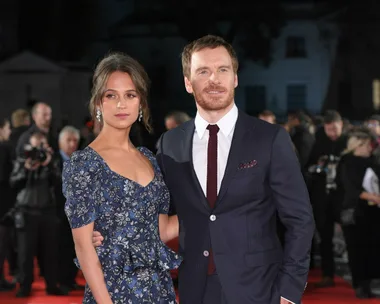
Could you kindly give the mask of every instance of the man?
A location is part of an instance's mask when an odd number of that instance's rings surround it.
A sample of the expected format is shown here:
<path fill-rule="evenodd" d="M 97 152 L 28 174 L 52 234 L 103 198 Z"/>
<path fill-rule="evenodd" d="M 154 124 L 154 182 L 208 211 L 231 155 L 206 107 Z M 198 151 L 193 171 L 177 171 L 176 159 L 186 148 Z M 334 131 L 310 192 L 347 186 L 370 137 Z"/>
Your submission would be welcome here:
<path fill-rule="evenodd" d="M 32 118 L 34 122 L 25 132 L 21 134 L 17 142 L 15 153 L 15 157 L 24 157 L 25 151 L 25 146 L 29 144 L 29 142 L 31 135 L 37 133 L 41 133 L 45 135 L 48 141 L 49 146 L 51 147 L 54 153 L 58 153 L 58 142 L 56 138 L 53 134 L 51 129 L 52 115 L 52 111 L 50 106 L 42 102 L 38 102 L 32 107 L 31 112 Z M 37 254 L 37 258 L 40 268 L 40 275 L 43 276 L 44 272 L 44 264 L 42 261 L 43 257 L 40 249 Z"/>
<path fill-rule="evenodd" d="M 302 111 L 296 111 L 288 114 L 288 125 L 290 129 L 291 138 L 294 145 L 297 151 L 302 170 L 305 170 L 310 156 L 311 150 L 313 147 L 315 139 L 314 135 L 311 130 L 312 122 L 310 118 Z"/>
<path fill-rule="evenodd" d="M 25 145 L 28 144 L 31 134 L 36 132 L 40 132 L 46 135 L 48 140 L 49 145 L 53 148 L 54 152 L 58 151 L 57 141 L 55 136 L 52 133 L 51 127 L 52 115 L 52 111 L 50 106 L 42 102 L 37 102 L 33 107 L 31 112 L 34 123 L 30 128 L 21 135 L 18 141 L 16 149 L 16 155 L 19 156 L 23 154 Z"/>
<path fill-rule="evenodd" d="M 34 278 L 34 255 L 39 251 L 43 258 L 39 261 L 43 266 L 46 285 L 46 293 L 52 295 L 64 295 L 68 294 L 57 286 L 57 261 L 58 255 L 56 206 L 54 202 L 53 189 L 58 180 L 59 172 L 52 160 L 52 156 L 51 149 L 48 144 L 45 134 L 38 132 L 34 132 L 29 138 L 29 151 L 26 158 L 18 157 L 15 161 L 10 179 L 10 184 L 17 191 L 16 210 L 14 217 L 15 227 L 17 228 L 19 271 L 18 279 L 20 284 L 20 288 L 15 297 L 29 297 L 31 293 L 32 285 Z"/>
<path fill-rule="evenodd" d="M 376 141 L 378 145 L 380 142 L 380 115 L 375 114 L 375 115 L 370 116 L 364 123 L 364 126 L 368 128 L 369 130 L 373 132 L 373 134 L 376 138 Z"/>
<path fill-rule="evenodd" d="M 164 122 L 165 122 L 165 128 L 167 131 L 173 129 L 190 120 L 191 119 L 189 115 L 187 113 L 180 111 L 173 111 L 166 115 Z M 160 137 L 155 146 L 155 147 L 157 151 L 160 144 L 160 141 L 161 137 Z"/>
<path fill-rule="evenodd" d="M 175 128 L 191 119 L 189 115 L 187 113 L 180 111 L 172 111 L 174 112 L 170 112 L 165 118 L 165 126 L 166 130 L 170 130 Z"/>
<path fill-rule="evenodd" d="M 274 113 L 271 111 L 269 110 L 265 110 L 260 113 L 259 112 L 258 118 L 262 120 L 269 122 L 267 123 L 275 124 L 276 122 L 276 117 Z"/>
<path fill-rule="evenodd" d="M 339 220 L 339 215 L 341 199 L 335 179 L 338 161 L 341 154 L 347 146 L 347 136 L 343 131 L 343 121 L 341 116 L 337 111 L 329 110 L 325 112 L 323 127 L 316 134 L 316 140 L 312 149 L 308 165 L 310 174 L 309 179 L 309 189 L 317 228 L 320 238 L 320 250 L 322 274 L 322 280 L 314 285 L 317 287 L 334 287 L 335 267 L 333 245 L 334 230 L 335 222 Z"/>
<path fill-rule="evenodd" d="M 272 125 L 238 111 L 234 101 L 234 90 L 238 83 L 237 74 L 238 63 L 233 47 L 218 36 L 205 36 L 187 45 L 182 54 L 182 63 L 186 90 L 194 96 L 198 112 L 196 118 L 164 134 L 161 139 L 157 158 L 172 197 L 180 222 L 179 251 L 185 259 L 179 270 L 179 295 L 181 304 L 259 304 L 300 303 L 307 279 L 309 262 L 309 252 L 314 229 L 314 223 L 306 187 L 288 134 L 281 126 Z M 286 243 L 283 251 L 276 232 L 276 211 L 286 227 Z"/>
<path fill-rule="evenodd" d="M 76 283 L 76 277 L 78 269 L 73 262 L 76 255 L 75 253 L 75 249 L 70 226 L 64 211 L 65 198 L 62 193 L 62 183 L 57 183 L 55 190 L 55 194 L 57 206 L 57 215 L 60 221 L 59 226 L 59 234 L 61 235 L 61 239 L 59 243 L 59 278 L 59 282 L 62 289 L 66 292 L 84 289 L 84 286 L 81 286 Z M 66 126 L 59 132 L 59 155 L 57 158 L 57 167 L 59 167 L 61 173 L 62 171 L 63 163 L 67 160 L 69 160 L 73 152 L 75 152 L 78 148 L 80 137 L 80 131 L 71 126 Z"/>

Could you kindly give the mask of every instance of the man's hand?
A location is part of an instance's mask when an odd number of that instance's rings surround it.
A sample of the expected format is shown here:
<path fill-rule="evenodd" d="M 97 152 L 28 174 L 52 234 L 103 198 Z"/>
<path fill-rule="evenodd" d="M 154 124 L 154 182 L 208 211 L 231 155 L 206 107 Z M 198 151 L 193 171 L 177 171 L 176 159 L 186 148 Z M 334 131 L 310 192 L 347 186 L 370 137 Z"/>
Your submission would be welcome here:
<path fill-rule="evenodd" d="M 94 247 L 97 247 L 102 245 L 102 242 L 104 239 L 100 233 L 100 232 L 97 231 L 93 231 L 93 233 L 92 242 Z"/>
<path fill-rule="evenodd" d="M 40 165 L 45 166 L 46 166 L 51 162 L 53 155 L 53 149 L 49 146 L 45 146 L 44 148 L 46 152 L 46 160 Z"/>
<path fill-rule="evenodd" d="M 38 162 L 33 162 L 31 158 L 27 158 L 29 159 L 26 159 L 24 166 L 26 169 L 32 171 L 38 169 L 40 167 L 40 163 Z"/>

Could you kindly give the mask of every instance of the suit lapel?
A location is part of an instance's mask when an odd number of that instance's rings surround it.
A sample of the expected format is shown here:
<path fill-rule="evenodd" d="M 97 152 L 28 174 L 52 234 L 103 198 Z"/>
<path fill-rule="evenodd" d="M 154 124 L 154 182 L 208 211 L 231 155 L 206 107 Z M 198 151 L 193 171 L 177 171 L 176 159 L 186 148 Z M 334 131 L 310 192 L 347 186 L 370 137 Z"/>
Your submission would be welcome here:
<path fill-rule="evenodd" d="M 229 185 L 237 170 L 241 159 L 242 150 L 244 149 L 245 139 L 248 133 L 252 130 L 252 126 L 245 126 L 245 122 L 244 117 L 245 114 L 239 111 L 239 115 L 235 127 L 234 134 L 232 139 L 231 146 L 225 171 L 224 177 L 223 177 L 216 204 L 216 207 L 220 203 L 227 190 Z"/>
<path fill-rule="evenodd" d="M 184 134 L 182 144 L 182 150 L 184 154 L 184 158 L 182 159 L 188 160 L 188 170 L 190 179 L 190 183 L 195 191 L 195 196 L 201 198 L 201 202 L 209 212 L 210 208 L 208 202 L 202 189 L 194 169 L 193 158 L 193 139 L 195 128 L 194 121 L 191 123 L 187 124 L 183 129 Z"/>

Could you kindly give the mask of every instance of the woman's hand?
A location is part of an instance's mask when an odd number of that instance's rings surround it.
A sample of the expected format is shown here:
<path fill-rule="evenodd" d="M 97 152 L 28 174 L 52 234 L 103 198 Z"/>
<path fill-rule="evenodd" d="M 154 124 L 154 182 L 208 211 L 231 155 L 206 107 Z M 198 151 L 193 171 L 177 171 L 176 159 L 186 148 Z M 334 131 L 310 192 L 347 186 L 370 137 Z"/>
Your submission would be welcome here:
<path fill-rule="evenodd" d="M 366 200 L 371 204 L 374 205 L 380 205 L 380 195 L 372 193 L 366 192 L 362 192 L 360 196 L 361 199 Z"/>

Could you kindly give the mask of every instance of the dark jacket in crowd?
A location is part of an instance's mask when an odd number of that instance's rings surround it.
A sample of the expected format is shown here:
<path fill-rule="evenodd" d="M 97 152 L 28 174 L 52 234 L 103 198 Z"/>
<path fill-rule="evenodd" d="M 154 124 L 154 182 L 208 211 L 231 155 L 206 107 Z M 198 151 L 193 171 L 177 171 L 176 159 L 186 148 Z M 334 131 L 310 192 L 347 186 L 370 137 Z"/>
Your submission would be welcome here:
<path fill-rule="evenodd" d="M 299 160 L 302 168 L 304 170 L 309 160 L 310 154 L 312 150 L 315 140 L 314 136 L 308 129 L 308 127 L 303 125 L 299 125 L 299 126 L 294 127 L 291 133 L 291 138 L 294 145 L 297 151 Z"/>
<path fill-rule="evenodd" d="M 55 162 L 52 161 L 48 166 L 41 166 L 35 170 L 27 170 L 24 166 L 25 160 L 21 158 L 16 159 L 10 179 L 11 186 L 17 191 L 16 206 L 21 208 L 42 210 L 48 208 L 55 207 L 54 187 L 59 181 L 60 172 Z"/>
<path fill-rule="evenodd" d="M 9 142 L 12 148 L 13 158 L 14 160 L 17 156 L 16 155 L 16 149 L 19 139 L 23 133 L 24 133 L 31 127 L 27 126 L 19 126 L 21 127 L 13 128 L 9 140 Z"/>
<path fill-rule="evenodd" d="M 348 138 L 346 134 L 342 134 L 337 140 L 333 141 L 327 136 L 322 128 L 316 135 L 316 139 L 310 154 L 310 159 L 309 157 L 308 165 L 313 165 L 317 163 L 321 156 L 328 155 L 332 155 L 340 157 L 341 153 L 345 150 L 347 146 L 347 142 Z"/>
<path fill-rule="evenodd" d="M 348 138 L 346 134 L 342 134 L 337 140 L 333 141 L 327 136 L 323 129 L 318 132 L 309 160 L 307 167 L 308 167 L 318 164 L 321 158 L 329 158 L 323 162 L 321 173 L 315 172 L 308 172 L 307 177 L 307 182 L 309 189 L 310 196 L 314 209 L 317 218 L 324 218 L 327 211 L 332 212 L 335 220 L 339 220 L 339 216 L 341 200 L 339 194 L 340 192 L 336 183 L 336 175 L 339 159 L 342 153 L 346 149 Z M 334 156 L 332 161 L 330 156 Z M 320 230 L 322 225 L 318 225 Z"/>

